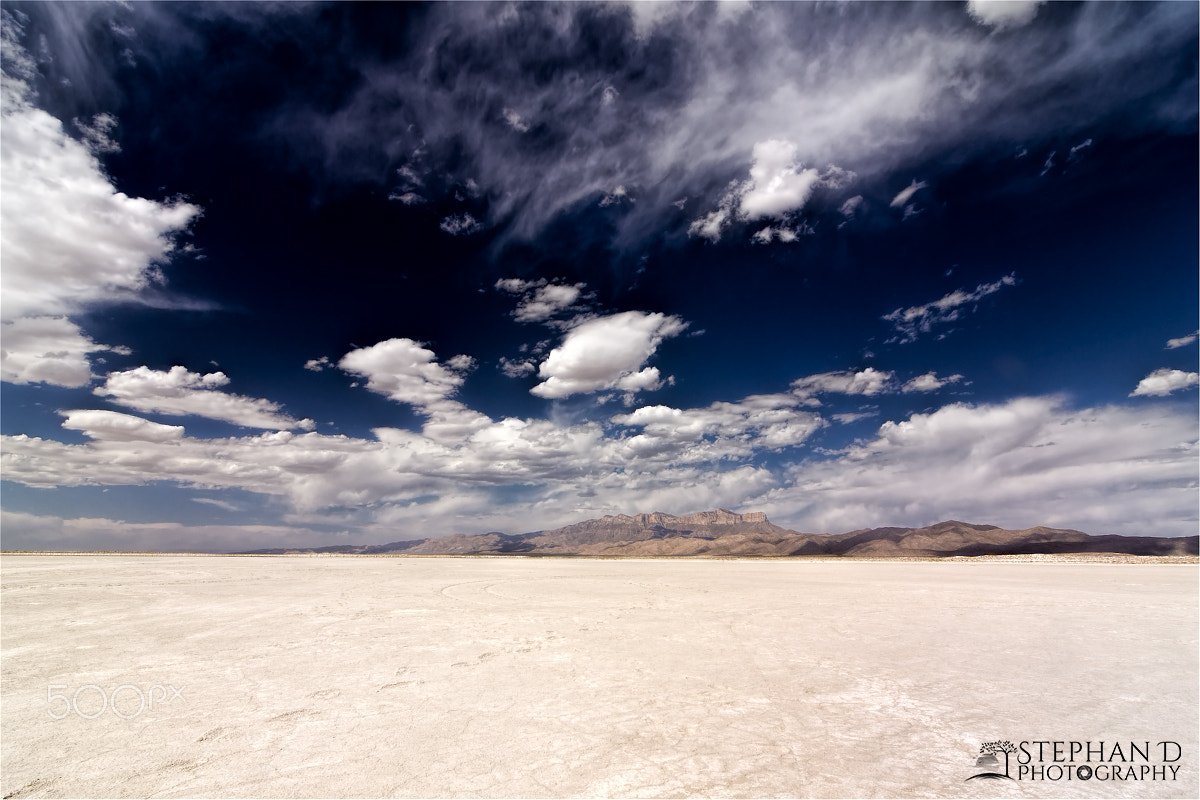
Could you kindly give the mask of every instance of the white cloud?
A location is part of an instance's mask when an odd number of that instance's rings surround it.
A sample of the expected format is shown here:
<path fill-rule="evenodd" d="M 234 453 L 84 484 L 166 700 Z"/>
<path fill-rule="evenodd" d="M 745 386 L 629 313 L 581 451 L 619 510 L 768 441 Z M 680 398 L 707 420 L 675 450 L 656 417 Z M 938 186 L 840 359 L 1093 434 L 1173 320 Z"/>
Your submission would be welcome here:
<path fill-rule="evenodd" d="M 902 391 L 906 393 L 935 391 L 949 384 L 956 383 L 962 380 L 963 376 L 959 374 L 950 375 L 944 378 L 939 378 L 934 371 L 913 378 L 903 385 Z"/>
<path fill-rule="evenodd" d="M 1176 391 L 1200 383 L 1200 373 L 1164 368 L 1156 370 L 1140 381 L 1130 396 L 1165 396 Z"/>
<path fill-rule="evenodd" d="M 831 418 L 842 424 L 848 424 L 877 415 L 878 411 L 870 412 L 849 412 L 833 414 Z"/>
<path fill-rule="evenodd" d="M 688 325 L 679 318 L 658 313 L 630 311 L 581 322 L 568 331 L 560 345 L 552 350 L 539 369 L 539 376 L 544 380 L 530 391 L 534 394 L 547 399 L 557 399 L 576 394 L 621 387 L 622 380 L 626 385 L 648 385 L 649 375 L 631 378 L 654 353 L 663 340 L 680 334 Z"/>
<path fill-rule="evenodd" d="M 449 216 L 443 219 L 439 226 L 445 232 L 455 236 L 469 235 L 477 232 L 483 228 L 482 224 L 475 220 L 471 214 L 465 212 L 455 215 Z"/>
<path fill-rule="evenodd" d="M 633 3 L 634 25 L 646 14 L 656 16 L 655 41 L 679 57 L 662 60 L 648 41 L 626 35 L 629 12 L 618 6 L 536 4 L 517 13 L 498 4 L 440 4 L 411 30 L 411 56 L 399 71 L 362 63 L 362 53 L 341 53 L 364 77 L 336 111 L 311 105 L 287 111 L 280 127 L 305 146 L 321 142 L 313 165 L 339 176 L 359 174 L 378 157 L 381 135 L 394 147 L 422 147 L 430 164 L 451 181 L 469 174 L 487 191 L 489 220 L 504 220 L 499 237 L 532 238 L 563 214 L 594 202 L 617 186 L 638 187 L 638 203 L 625 206 L 611 233 L 616 245 L 632 246 L 678 222 L 677 199 L 690 196 L 692 235 L 714 239 L 734 207 L 723 213 L 719 203 L 732 177 L 743 180 L 755 145 L 774 140 L 796 144 L 796 164 L 847 166 L 875 187 L 945 156 L 969 160 L 992 148 L 1020 142 L 1034 149 L 1051 140 L 1077 139 L 1135 99 L 1162 98 L 1152 112 L 1128 121 L 1143 132 L 1195 123 L 1195 81 L 1155 67 L 1159 53 L 1188 52 L 1195 23 L 1186 3 L 1084 5 L 1051 26 L 1032 25 L 1019 36 L 983 36 L 969 25 L 948 24 L 945 8 L 933 3 L 882 9 L 875 4 L 765 3 L 748 5 L 737 24 L 728 24 L 707 5 Z M 618 79 L 604 60 L 576 59 L 576 70 L 550 69 L 563 54 L 579 46 L 580 15 L 612 15 L 604 30 L 626 55 L 628 71 Z M 431 81 L 447 48 L 463 55 L 472 80 Z M 524 135 L 503 135 L 529 119 L 547 132 L 535 149 Z M 783 167 L 780 186 L 798 182 L 804 169 Z M 978 13 L 1000 24 L 1003 7 L 981 6 Z"/>
<path fill-rule="evenodd" d="M 715 242 L 720 239 L 724 230 L 732 220 L 733 216 L 731 210 L 732 204 L 723 202 L 720 207 L 704 216 L 695 220 L 689 225 L 688 232 L 689 236 L 697 236 Z"/>
<path fill-rule="evenodd" d="M 801 397 L 808 397 L 821 393 L 837 393 L 851 395 L 874 395 L 885 391 L 889 388 L 893 373 L 869 367 L 857 372 L 843 371 L 817 374 L 792 381 L 792 392 Z"/>
<path fill-rule="evenodd" d="M 1032 21 L 1042 0 L 969 0 L 967 7 L 970 15 L 980 23 L 1000 29 L 1022 26 Z"/>
<path fill-rule="evenodd" d="M 530 131 L 530 125 L 526 119 L 518 112 L 509 108 L 504 108 L 502 114 L 505 121 L 510 127 L 520 133 L 524 133 Z"/>
<path fill-rule="evenodd" d="M 610 193 L 606 193 L 600 202 L 600 207 L 607 207 L 621 202 L 626 200 L 630 200 L 628 193 L 624 185 L 619 185 Z"/>
<path fill-rule="evenodd" d="M 1190 345 L 1196 342 L 1200 331 L 1178 338 L 1174 338 L 1167 340 L 1166 349 L 1176 349 Z"/>
<path fill-rule="evenodd" d="M 785 219 L 805 206 L 815 189 L 820 186 L 843 186 L 855 177 L 853 173 L 832 165 L 823 174 L 812 168 L 804 168 L 797 160 L 798 148 L 793 142 L 779 139 L 772 139 L 754 144 L 749 180 L 732 183 L 714 210 L 693 221 L 689 227 L 689 235 L 718 241 L 727 226 L 734 221 L 752 221 L 765 218 Z M 798 231 L 767 227 L 754 234 L 753 239 L 759 243 L 768 243 L 773 237 L 785 242 L 795 241 Z"/>
<path fill-rule="evenodd" d="M 131 197 L 115 189 L 105 173 L 97 155 L 120 151 L 110 136 L 118 121 L 109 113 L 96 114 L 90 122 L 74 121 L 84 141 L 70 137 L 59 120 L 36 107 L 28 81 L 37 73 L 32 60 L 19 42 L 22 34 L 17 18 L 6 13 L 3 20 L 4 70 L 0 85 L 0 236 L 3 268 L 0 272 L 0 318 L 3 322 L 3 350 L 0 354 L 0 378 L 11 383 L 43 383 L 68 387 L 83 387 L 93 379 L 87 355 L 100 351 L 128 352 L 94 342 L 66 316 L 94 304 L 119 300 L 146 300 L 145 289 L 163 281 L 160 266 L 175 249 L 175 240 L 201 212 L 197 206 L 178 200 L 166 203 Z"/>
<path fill-rule="evenodd" d="M 976 302 L 998 291 L 1003 287 L 1016 285 L 1015 274 L 1010 274 L 993 283 L 981 284 L 971 291 L 958 289 L 935 301 L 919 306 L 897 309 L 881 318 L 892 323 L 898 334 L 892 341 L 910 343 L 916 340 L 922 334 L 931 332 L 934 326 L 958 320 L 961 315 L 963 307 Z"/>
<path fill-rule="evenodd" d="M 760 230 L 751 236 L 751 241 L 756 244 L 768 244 L 775 240 L 784 243 L 795 243 L 801 235 L 813 235 L 814 229 L 804 224 L 799 224 L 793 228 L 778 226 L 768 226 Z"/>
<path fill-rule="evenodd" d="M 12 72 L 8 60 L 19 46 L 5 34 L 6 67 L 0 97 L 0 247 L 5 257 L 0 279 L 0 318 L 8 322 L 21 317 L 69 314 L 95 302 L 138 299 L 139 292 L 160 279 L 156 265 L 164 262 L 174 249 L 174 240 L 200 213 L 198 206 L 182 201 L 160 202 L 127 196 L 111 184 L 95 154 L 85 144 L 68 136 L 59 120 L 34 106 L 28 84 Z M 111 116 L 101 115 L 90 129 L 93 144 L 116 123 Z"/>
<path fill-rule="evenodd" d="M 518 278 L 506 278 L 498 280 L 494 285 L 495 289 L 515 294 L 520 294 L 532 289 L 546 285 L 547 281 L 544 279 L 539 279 L 535 281 L 531 281 Z"/>
<path fill-rule="evenodd" d="M 450 358 L 446 362 L 446 366 L 453 371 L 460 373 L 465 373 L 473 370 L 477 365 L 476 359 L 468 355 L 462 354 Z"/>
<path fill-rule="evenodd" d="M 389 194 L 388 199 L 398 201 L 406 205 L 418 205 L 427 202 L 425 198 L 415 192 L 409 191 L 404 192 L 393 192 Z"/>
<path fill-rule="evenodd" d="M 754 220 L 769 217 L 779 217 L 788 212 L 803 208 L 819 181 L 818 170 L 802 168 L 797 162 L 798 147 L 792 142 L 775 139 L 756 144 L 753 149 L 753 162 L 750 169 L 750 180 L 742 192 L 738 211 L 747 219 Z"/>
<path fill-rule="evenodd" d="M 96 388 L 94 393 L 115 403 L 144 412 L 183 416 L 194 415 L 247 427 L 283 430 L 293 428 L 310 429 L 315 425 L 311 419 L 298 420 L 282 413 L 278 404 L 271 401 L 224 393 L 218 389 L 230 382 L 222 371 L 203 375 L 191 372 L 179 365 L 164 372 L 141 366 L 133 369 L 109 374 L 104 385 Z"/>
<path fill-rule="evenodd" d="M 1018 398 L 1005 404 L 977 406 L 957 404 L 881 426 L 875 439 L 846 449 L 832 459 L 799 463 L 785 477 L 786 485 L 748 503 L 767 512 L 773 520 L 805 530 L 837 532 L 878 525 L 924 525 L 950 518 L 1021 528 L 1039 524 L 1077 528 L 1094 534 L 1157 535 L 1195 534 L 1196 527 L 1196 427 L 1193 413 L 1164 407 L 1068 409 L 1060 398 Z"/>
<path fill-rule="evenodd" d="M 76 119 L 72 122 L 83 136 L 83 143 L 93 154 L 98 155 L 121 152 L 120 145 L 112 139 L 110 134 L 117 126 L 117 120 L 113 115 L 103 112 L 94 116 L 90 123 Z"/>
<path fill-rule="evenodd" d="M 910 184 L 895 195 L 890 204 L 891 207 L 896 208 L 904 206 L 910 201 L 917 191 L 927 187 L 926 182 L 919 182 L 914 179 Z"/>
<path fill-rule="evenodd" d="M 544 322 L 563 311 L 571 308 L 581 297 L 586 284 L 580 283 L 571 285 L 553 284 L 541 285 L 527 292 L 512 315 L 518 322 Z"/>
<path fill-rule="evenodd" d="M 625 427 L 641 427 L 642 433 L 623 440 L 631 455 L 642 462 L 665 461 L 672 463 L 695 463 L 745 458 L 760 450 L 776 451 L 801 444 L 826 423 L 814 412 L 797 410 L 803 400 L 792 394 L 751 395 L 738 403 L 716 402 L 705 408 L 683 410 L 662 406 L 644 406 L 629 414 L 614 417 L 612 421 Z"/>
<path fill-rule="evenodd" d="M 506 291 L 510 294 L 523 295 L 511 317 L 521 323 L 545 323 L 565 311 L 579 311 L 575 304 L 583 295 L 583 290 L 588 288 L 586 283 L 565 284 L 548 282 L 545 278 L 540 278 L 535 281 L 525 281 L 521 278 L 501 278 L 494 285 L 501 291 Z M 561 327 L 565 324 L 560 321 L 554 321 L 549 325 Z"/>
<path fill-rule="evenodd" d="M 319 372 L 333 365 L 332 364 L 327 356 L 323 356 L 317 359 L 310 359 L 304 364 L 304 368 L 310 371 Z"/>
<path fill-rule="evenodd" d="M 564 426 L 548 420 L 490 420 L 443 399 L 431 415 L 447 427 L 416 432 L 381 427 L 371 439 L 281 431 L 231 438 L 195 439 L 169 427 L 112 412 L 70 411 L 66 425 L 87 435 L 89 443 L 73 445 L 21 435 L 4 437 L 0 451 L 5 478 L 32 486 L 115 485 L 164 481 L 211 490 L 230 488 L 286 498 L 299 525 L 316 510 L 356 508 L 387 530 L 387 521 L 436 522 L 438 531 L 530 530 L 633 509 L 656 509 L 677 513 L 718 505 L 766 510 L 777 523 L 800 530 L 841 531 L 877 524 L 925 524 L 949 517 L 1020 527 L 1042 523 L 1105 533 L 1176 535 L 1195 531 L 1195 415 L 1165 404 L 1072 410 L 1055 398 L 1022 398 L 996 406 L 954 405 L 881 426 L 876 437 L 821 460 L 801 462 L 780 472 L 747 465 L 725 470 L 716 465 L 802 444 L 824 423 L 796 394 L 782 393 L 690 410 L 651 406 L 612 418 L 615 432 L 595 423 Z M 514 504 L 509 495 L 518 489 L 522 499 Z"/>
<path fill-rule="evenodd" d="M 519 378 L 536 372 L 537 368 L 537 364 L 530 360 L 511 360 L 505 357 L 500 357 L 500 367 L 503 374 L 511 378 Z"/>
<path fill-rule="evenodd" d="M 864 203 L 864 199 L 862 195 L 856 195 L 843 202 L 838 211 L 845 217 L 854 217 Z"/>
<path fill-rule="evenodd" d="M 94 342 L 65 317 L 23 317 L 0 325 L 2 333 L 2 347 L 0 351 L 0 379 L 11 383 L 22 384 L 38 382 L 67 387 L 86 386 L 93 378 L 87 354 L 114 349 Z"/>
<path fill-rule="evenodd" d="M 393 338 L 368 347 L 356 349 L 343 356 L 338 365 L 342 370 L 366 378 L 368 389 L 396 401 L 420 407 L 430 406 L 453 395 L 464 379 L 452 369 L 437 363 L 434 352 L 408 338 Z"/>
<path fill-rule="evenodd" d="M 184 434 L 184 427 L 156 423 L 134 416 L 106 410 L 73 410 L 62 412 L 66 418 L 62 425 L 66 429 L 84 431 L 90 437 L 98 440 L 124 442 L 149 442 L 160 443 L 181 441 Z"/>

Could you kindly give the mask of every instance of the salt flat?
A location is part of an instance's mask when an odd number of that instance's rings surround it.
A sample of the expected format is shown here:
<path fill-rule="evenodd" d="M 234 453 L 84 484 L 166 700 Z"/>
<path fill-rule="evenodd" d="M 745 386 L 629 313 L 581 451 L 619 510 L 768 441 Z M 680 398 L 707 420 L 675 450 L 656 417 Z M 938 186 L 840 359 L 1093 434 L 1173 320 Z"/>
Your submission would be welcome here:
<path fill-rule="evenodd" d="M 4 797 L 289 797 L 683 797 L 1199 797 L 1197 568 L 1184 565 L 848 562 L 788 560 L 671 561 L 498 558 L 19 556 L 0 563 L 2 672 L 2 789 Z M 1179 743 L 1128 766 L 1177 767 L 1172 780 L 971 780 L 982 741 L 1126 743 Z"/>

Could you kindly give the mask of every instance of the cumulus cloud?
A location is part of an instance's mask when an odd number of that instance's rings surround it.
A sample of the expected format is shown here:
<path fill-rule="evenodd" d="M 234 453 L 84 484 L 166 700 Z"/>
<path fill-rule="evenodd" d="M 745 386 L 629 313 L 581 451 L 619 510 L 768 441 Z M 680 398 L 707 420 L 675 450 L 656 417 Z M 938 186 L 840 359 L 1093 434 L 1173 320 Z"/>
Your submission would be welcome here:
<path fill-rule="evenodd" d="M 646 406 L 627 414 L 614 417 L 612 421 L 622 426 L 642 428 L 642 432 L 623 441 L 634 457 L 643 460 L 668 460 L 674 463 L 692 463 L 745 458 L 760 450 L 776 451 L 799 445 L 826 424 L 818 414 L 798 409 L 802 399 L 790 394 L 752 395 L 739 402 L 716 402 L 705 408 L 683 410 L 664 406 Z"/>
<path fill-rule="evenodd" d="M 1107 407 L 1072 410 L 1058 397 L 1034 397 L 993 405 L 956 404 L 881 426 L 875 438 L 842 451 L 831 459 L 800 462 L 787 473 L 782 485 L 752 503 L 776 518 L 793 520 L 800 529 L 835 532 L 877 525 L 926 525 L 949 517 L 1022 528 L 1037 524 L 1071 527 L 1098 534 L 1151 535 L 1193 535 L 1196 529 L 1195 474 L 1198 455 L 1194 414 L 1162 407 L 1142 409 Z"/>
<path fill-rule="evenodd" d="M 898 335 L 888 342 L 910 343 L 917 340 L 922 334 L 928 334 L 937 326 L 960 319 L 965 307 L 975 303 L 1007 286 L 1016 286 L 1016 274 L 1010 274 L 995 282 L 982 284 L 969 291 L 958 289 L 933 302 L 918 306 L 897 309 L 881 318 L 892 323 Z"/>
<path fill-rule="evenodd" d="M 1200 383 L 1200 373 L 1164 368 L 1156 370 L 1141 380 L 1130 396 L 1165 396 L 1179 390 Z"/>
<path fill-rule="evenodd" d="M 1166 349 L 1176 349 L 1190 345 L 1196 342 L 1200 331 L 1182 337 L 1169 339 L 1166 344 Z"/>
<path fill-rule="evenodd" d="M 323 371 L 325 369 L 332 366 L 332 364 L 328 357 L 323 356 L 317 359 L 311 359 L 305 362 L 304 367 L 307 370 L 317 372 Z"/>
<path fill-rule="evenodd" d="M 339 369 L 366 378 L 368 389 L 395 401 L 420 407 L 433 405 L 453 395 L 464 380 L 455 369 L 438 363 L 434 352 L 408 338 L 393 338 L 368 347 L 360 348 L 347 353 L 338 363 Z"/>
<path fill-rule="evenodd" d="M 802 209 L 818 186 L 840 186 L 852 179 L 853 174 L 832 165 L 823 174 L 814 168 L 805 168 L 798 161 L 798 146 L 786 140 L 772 139 L 754 144 L 749 180 L 734 182 L 719 202 L 716 209 L 693 221 L 689 227 L 689 234 L 715 241 L 720 238 L 725 228 L 733 221 L 751 221 L 767 218 L 782 219 Z M 790 242 L 796 239 L 796 231 L 768 227 L 756 233 L 753 238 L 760 243 L 769 242 L 776 234 L 781 241 Z"/>
<path fill-rule="evenodd" d="M 940 379 L 935 372 L 930 372 L 914 378 L 904 384 L 902 391 L 906 393 L 935 391 L 947 385 L 963 380 L 963 375 L 955 374 Z"/>
<path fill-rule="evenodd" d="M 545 322 L 564 311 L 570 310 L 582 296 L 587 284 L 579 283 L 570 285 L 566 284 L 549 282 L 543 279 L 530 281 L 514 278 L 498 280 L 494 287 L 509 293 L 523 295 L 513 315 L 518 322 Z"/>
<path fill-rule="evenodd" d="M 663 340 L 678 335 L 687 327 L 687 323 L 674 316 L 636 311 L 630 311 L 583 321 L 569 330 L 560 345 L 552 350 L 540 366 L 538 373 L 543 380 L 530 391 L 534 394 L 547 399 L 559 399 L 572 395 L 616 388 L 631 392 L 657 388 L 662 384 L 656 369 L 643 370 L 642 366 L 655 352 Z"/>
<path fill-rule="evenodd" d="M 823 373 L 801 378 L 791 382 L 792 391 L 799 397 L 808 397 L 822 393 L 837 393 L 851 395 L 875 395 L 888 390 L 893 376 L 892 372 L 876 370 L 870 366 L 858 372 L 842 371 Z"/>
<path fill-rule="evenodd" d="M 473 370 L 477 366 L 477 362 L 475 358 L 466 354 L 461 354 L 452 357 L 446 361 L 446 366 L 453 371 L 460 373 L 465 373 Z"/>
<path fill-rule="evenodd" d="M 181 366 L 175 366 L 167 371 L 152 370 L 144 365 L 133 369 L 109 374 L 104 385 L 96 388 L 94 393 L 115 403 L 144 412 L 181 416 L 194 415 L 247 427 L 283 430 L 295 428 L 310 429 L 315 426 L 311 419 L 298 420 L 282 413 L 278 404 L 267 400 L 226 393 L 219 389 L 229 383 L 229 378 L 222 372 L 204 374 L 194 373 Z"/>
<path fill-rule="evenodd" d="M 43 383 L 67 387 L 82 387 L 93 380 L 88 354 L 122 349 L 96 343 L 67 316 L 95 304 L 121 300 L 148 301 L 144 290 L 163 282 L 160 268 L 175 249 L 177 238 L 201 212 L 197 206 L 180 200 L 161 202 L 128 196 L 113 186 L 97 157 L 121 149 L 110 136 L 118 123 L 113 115 L 101 112 L 88 121 L 74 120 L 82 140 L 69 136 L 61 121 L 37 107 L 30 83 L 37 69 L 21 42 L 23 34 L 19 18 L 5 11 L 1 22 L 4 56 L 0 95 L 0 250 L 5 258 L 0 275 L 0 319 L 3 323 L 2 380 L 14 383 Z"/>
<path fill-rule="evenodd" d="M 16 384 L 41 383 L 66 387 L 80 387 L 90 383 L 93 377 L 88 354 L 115 349 L 94 343 L 80 328 L 65 317 L 24 317 L 0 324 L 2 343 L 0 350 L 0 380 Z"/>
<path fill-rule="evenodd" d="M 980 23 L 999 29 L 1018 27 L 1025 25 L 1032 21 L 1036 15 L 1042 0 L 969 0 L 967 5 L 970 15 Z"/>
<path fill-rule="evenodd" d="M 802 208 L 812 194 L 813 189 L 819 180 L 817 169 L 803 169 L 797 162 L 797 145 L 783 140 L 769 140 L 755 145 L 753 152 L 753 162 L 750 169 L 750 181 L 745 187 L 740 199 L 739 211 L 747 219 L 754 220 L 766 217 L 779 217 L 788 212 Z"/>
<path fill-rule="evenodd" d="M 22 317 L 69 314 L 95 302 L 138 299 L 139 292 L 161 279 L 157 267 L 174 251 L 176 239 L 200 213 L 199 207 L 181 200 L 162 202 L 128 196 L 113 187 L 95 153 L 106 149 L 98 143 L 115 126 L 115 118 L 105 114 L 82 128 L 86 141 L 78 141 L 67 134 L 59 120 L 34 105 L 31 88 L 9 59 L 22 57 L 11 17 L 6 17 L 4 77 L 0 97 L 0 247 L 4 254 L 4 267 L 0 277 L 0 318 L 8 322 Z"/>
<path fill-rule="evenodd" d="M 676 513 L 719 505 L 766 510 L 777 523 L 799 530 L 839 532 L 879 524 L 927 524 L 949 517 L 1020 527 L 1036 524 L 1062 525 L 1099 533 L 1178 535 L 1195 533 L 1195 415 L 1167 404 L 1072 409 L 1060 398 L 1019 398 L 999 405 L 954 405 L 881 425 L 874 439 L 778 470 L 742 463 L 757 453 L 802 445 L 825 423 L 794 394 L 784 392 L 688 410 L 655 405 L 613 417 L 611 432 L 596 422 L 565 426 L 546 420 L 478 420 L 472 429 L 441 440 L 425 433 L 381 427 L 369 439 L 282 431 L 230 438 L 191 438 L 177 428 L 107 411 L 69 411 L 66 425 L 89 436 L 85 444 L 67 444 L 24 435 L 4 436 L 0 450 L 5 478 L 31 486 L 124 485 L 164 480 L 204 489 L 232 488 L 286 499 L 299 522 L 322 509 L 370 508 L 378 521 L 437 519 L 459 533 L 501 528 L 528 530 L 636 508 L 654 508 Z M 526 501 L 516 506 L 497 502 L 496 492 L 520 489 Z"/>

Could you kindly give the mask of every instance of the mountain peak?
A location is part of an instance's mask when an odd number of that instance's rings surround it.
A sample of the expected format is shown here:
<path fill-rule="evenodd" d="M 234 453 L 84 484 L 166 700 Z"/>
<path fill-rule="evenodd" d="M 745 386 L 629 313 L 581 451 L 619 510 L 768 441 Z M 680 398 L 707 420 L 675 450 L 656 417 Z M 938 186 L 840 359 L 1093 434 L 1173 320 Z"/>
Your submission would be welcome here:
<path fill-rule="evenodd" d="M 745 514 L 738 514 L 722 508 L 712 511 L 700 512 L 677 518 L 679 521 L 691 524 L 706 525 L 724 525 L 748 523 L 768 523 L 765 512 L 749 512 Z"/>

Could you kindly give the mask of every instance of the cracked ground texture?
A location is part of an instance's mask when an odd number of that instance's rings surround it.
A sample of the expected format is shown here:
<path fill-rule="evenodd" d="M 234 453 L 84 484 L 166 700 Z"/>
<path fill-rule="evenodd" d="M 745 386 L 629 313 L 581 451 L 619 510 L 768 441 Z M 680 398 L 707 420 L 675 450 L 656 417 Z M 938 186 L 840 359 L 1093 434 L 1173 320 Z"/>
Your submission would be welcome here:
<path fill-rule="evenodd" d="M 0 568 L 3 695 L 0 787 L 4 797 L 1197 797 L 1197 569 L 1189 565 L 751 560 L 6 555 Z M 970 781 L 981 742 L 996 740 L 1176 740 L 1183 751 L 1175 781 L 1025 783 Z M 155 705 L 139 708 L 139 692 Z"/>

